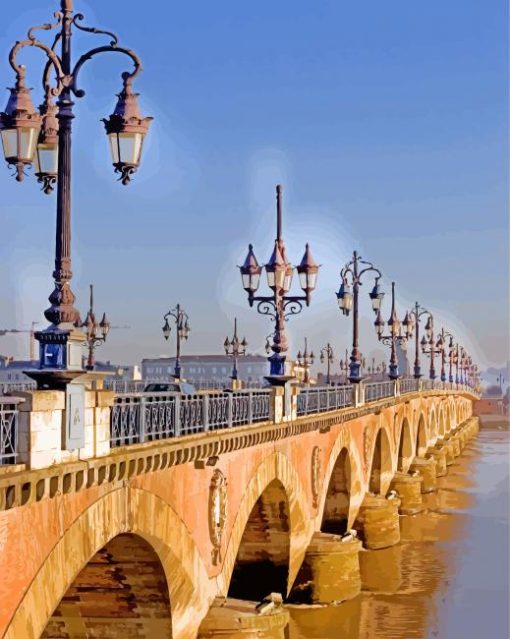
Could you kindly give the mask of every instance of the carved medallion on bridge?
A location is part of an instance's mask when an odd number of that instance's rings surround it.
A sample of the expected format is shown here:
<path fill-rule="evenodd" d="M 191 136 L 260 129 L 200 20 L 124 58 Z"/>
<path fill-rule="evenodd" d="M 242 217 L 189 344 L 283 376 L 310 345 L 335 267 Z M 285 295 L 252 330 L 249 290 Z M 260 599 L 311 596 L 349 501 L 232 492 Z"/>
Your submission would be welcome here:
<path fill-rule="evenodd" d="M 221 542 L 227 519 L 227 484 L 226 479 L 220 470 L 216 469 L 213 474 L 210 485 L 209 504 L 209 530 L 211 542 L 213 546 L 212 553 L 211 552 L 213 565 L 217 565 L 221 560 Z"/>
<path fill-rule="evenodd" d="M 312 490 L 313 504 L 314 508 L 316 508 L 318 504 L 318 500 L 320 489 L 321 456 L 321 450 L 319 446 L 315 446 L 312 451 L 311 462 L 311 486 Z"/>

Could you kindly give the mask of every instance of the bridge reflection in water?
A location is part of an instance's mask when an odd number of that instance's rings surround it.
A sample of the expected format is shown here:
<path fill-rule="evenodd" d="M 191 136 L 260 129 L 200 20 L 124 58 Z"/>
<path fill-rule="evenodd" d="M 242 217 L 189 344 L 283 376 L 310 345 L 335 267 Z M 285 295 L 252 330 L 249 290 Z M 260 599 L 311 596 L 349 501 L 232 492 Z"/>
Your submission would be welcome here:
<path fill-rule="evenodd" d="M 510 437 L 508 431 L 481 431 L 450 468 L 448 476 L 438 479 L 438 491 L 426 497 L 427 510 L 416 515 L 400 517 L 401 541 L 397 546 L 374 551 L 369 550 L 359 553 L 363 592 L 355 599 L 336 606 L 312 607 L 298 606 L 290 607 L 289 639 L 448 639 L 510 636 L 507 611 L 508 607 L 509 580 L 507 567 L 509 540 L 509 492 L 508 461 Z"/>

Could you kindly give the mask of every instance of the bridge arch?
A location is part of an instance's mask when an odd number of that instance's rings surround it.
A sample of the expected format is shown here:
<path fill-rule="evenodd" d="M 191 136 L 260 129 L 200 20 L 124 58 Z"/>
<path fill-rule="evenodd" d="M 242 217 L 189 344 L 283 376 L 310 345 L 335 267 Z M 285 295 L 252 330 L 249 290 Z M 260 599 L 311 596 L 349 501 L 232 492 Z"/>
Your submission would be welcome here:
<path fill-rule="evenodd" d="M 424 458 L 428 447 L 430 437 L 427 434 L 426 422 L 424 413 L 422 412 L 419 416 L 418 423 L 416 439 L 416 456 Z"/>
<path fill-rule="evenodd" d="M 258 467 L 248 484 L 238 510 L 227 545 L 221 573 L 218 577 L 219 594 L 227 596 L 230 586 L 241 544 L 250 516 L 267 489 L 269 489 L 270 501 L 277 506 L 278 517 L 282 514 L 289 531 L 281 530 L 277 532 L 288 534 L 288 571 L 286 596 L 290 590 L 303 560 L 307 544 L 313 533 L 314 523 L 310 515 L 306 497 L 299 475 L 287 457 L 279 452 L 267 456 Z M 283 514 L 279 509 L 281 501 L 285 502 Z"/>
<path fill-rule="evenodd" d="M 145 540 L 161 563 L 168 587 L 171 612 L 172 633 L 177 636 L 191 626 L 196 626 L 207 612 L 210 596 L 208 590 L 208 578 L 204 563 L 189 532 L 173 509 L 157 496 L 144 490 L 129 488 L 118 488 L 101 497 L 80 514 L 64 533 L 42 565 L 20 603 L 6 631 L 5 639 L 38 639 L 45 629 L 52 615 L 79 574 L 94 556 L 120 535 L 131 533 Z"/>
<path fill-rule="evenodd" d="M 413 441 L 410 424 L 406 416 L 404 418 L 401 426 L 397 457 L 397 470 L 401 472 L 407 472 L 412 461 L 414 453 Z"/>
<path fill-rule="evenodd" d="M 380 427 L 377 432 L 370 465 L 369 472 L 368 489 L 370 493 L 385 495 L 389 487 L 393 474 L 392 452 L 390 438 L 386 428 Z"/>
<path fill-rule="evenodd" d="M 446 432 L 446 428 L 444 416 L 444 412 L 442 406 L 440 406 L 438 410 L 439 416 L 438 433 L 438 437 L 442 440 L 445 436 Z"/>

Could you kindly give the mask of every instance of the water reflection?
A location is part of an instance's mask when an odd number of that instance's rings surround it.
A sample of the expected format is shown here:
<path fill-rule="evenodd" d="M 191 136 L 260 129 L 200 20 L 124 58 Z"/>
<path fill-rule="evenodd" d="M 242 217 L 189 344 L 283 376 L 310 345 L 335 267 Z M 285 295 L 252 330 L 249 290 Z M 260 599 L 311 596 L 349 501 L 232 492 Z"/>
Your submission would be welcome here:
<path fill-rule="evenodd" d="M 472 639 L 487 635 L 488 622 L 495 637 L 509 637 L 507 612 L 508 606 L 508 471 L 509 431 L 481 431 L 478 437 L 449 468 L 448 476 L 439 479 L 438 492 L 424 496 L 427 510 L 423 513 L 401 518 L 401 543 L 395 547 L 374 551 L 361 551 L 360 562 L 363 591 L 356 599 L 338 606 L 290 608 L 291 620 L 288 630 L 289 639 Z"/>

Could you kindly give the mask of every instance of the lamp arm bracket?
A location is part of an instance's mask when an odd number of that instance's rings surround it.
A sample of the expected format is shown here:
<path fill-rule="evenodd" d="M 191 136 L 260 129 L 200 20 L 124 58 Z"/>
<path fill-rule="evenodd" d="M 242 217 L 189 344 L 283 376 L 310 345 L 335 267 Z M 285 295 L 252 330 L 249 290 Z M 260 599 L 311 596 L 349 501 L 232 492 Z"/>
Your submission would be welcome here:
<path fill-rule="evenodd" d="M 268 297 L 262 297 L 260 298 L 255 298 L 255 301 L 257 301 L 257 312 L 260 314 L 270 316 L 274 320 L 276 320 L 277 314 L 276 304 L 272 298 Z"/>
<path fill-rule="evenodd" d="M 352 262 L 348 263 L 341 269 L 340 274 L 342 281 L 348 283 L 347 276 L 349 273 L 351 276 L 351 284 L 354 284 L 354 273 L 352 269 Z"/>
<path fill-rule="evenodd" d="M 102 30 L 94 27 L 88 27 L 79 23 L 84 19 L 84 15 L 80 13 L 76 13 L 72 20 L 72 23 L 77 29 L 94 34 L 98 34 L 109 35 L 112 39 L 110 43 L 111 46 L 115 48 L 118 43 L 118 37 L 112 32 L 106 30 Z"/>
<path fill-rule="evenodd" d="M 25 78 L 25 66 L 17 63 L 17 55 L 22 49 L 28 46 L 32 46 L 40 49 L 45 52 L 48 59 L 43 76 L 43 83 L 46 90 L 49 84 L 46 80 L 52 67 L 55 71 L 57 78 L 57 86 L 51 89 L 51 94 L 55 96 L 59 95 L 63 88 L 65 83 L 66 77 L 63 71 L 61 61 L 59 57 L 53 49 L 38 40 L 34 37 L 28 39 L 16 42 L 9 54 L 9 62 L 19 79 Z M 44 28 L 42 27 L 33 27 L 36 28 Z"/>
<path fill-rule="evenodd" d="M 72 78 L 71 89 L 75 96 L 80 98 L 85 95 L 85 90 L 77 88 L 77 79 L 80 71 L 84 63 L 100 53 L 113 52 L 123 53 L 132 59 L 135 68 L 131 73 L 127 72 L 123 72 L 121 76 L 124 82 L 124 86 L 129 85 L 142 69 L 141 61 L 135 52 L 126 48 L 110 45 L 105 45 L 90 50 L 81 56 L 76 63 L 71 75 Z"/>
<path fill-rule="evenodd" d="M 302 299 L 307 299 L 305 298 L 290 297 L 292 298 L 283 298 L 283 303 L 284 319 L 287 320 L 287 318 L 293 315 L 299 314 L 303 309 Z"/>
<path fill-rule="evenodd" d="M 53 15 L 57 22 L 53 23 L 46 23 L 39 25 L 34 26 L 29 29 L 27 33 L 27 38 L 30 40 L 35 41 L 36 37 L 33 32 L 37 30 L 43 30 L 47 31 L 52 30 L 61 26 L 63 18 L 63 13 L 59 11 L 55 11 Z"/>
<path fill-rule="evenodd" d="M 359 260 L 361 264 L 366 264 L 367 266 L 368 267 L 364 268 L 359 272 L 358 277 L 358 283 L 361 284 L 361 278 L 364 273 L 372 271 L 376 273 L 377 273 L 376 282 L 382 277 L 382 274 L 380 270 L 373 266 L 373 264 L 369 262 L 367 262 L 363 260 Z"/>

